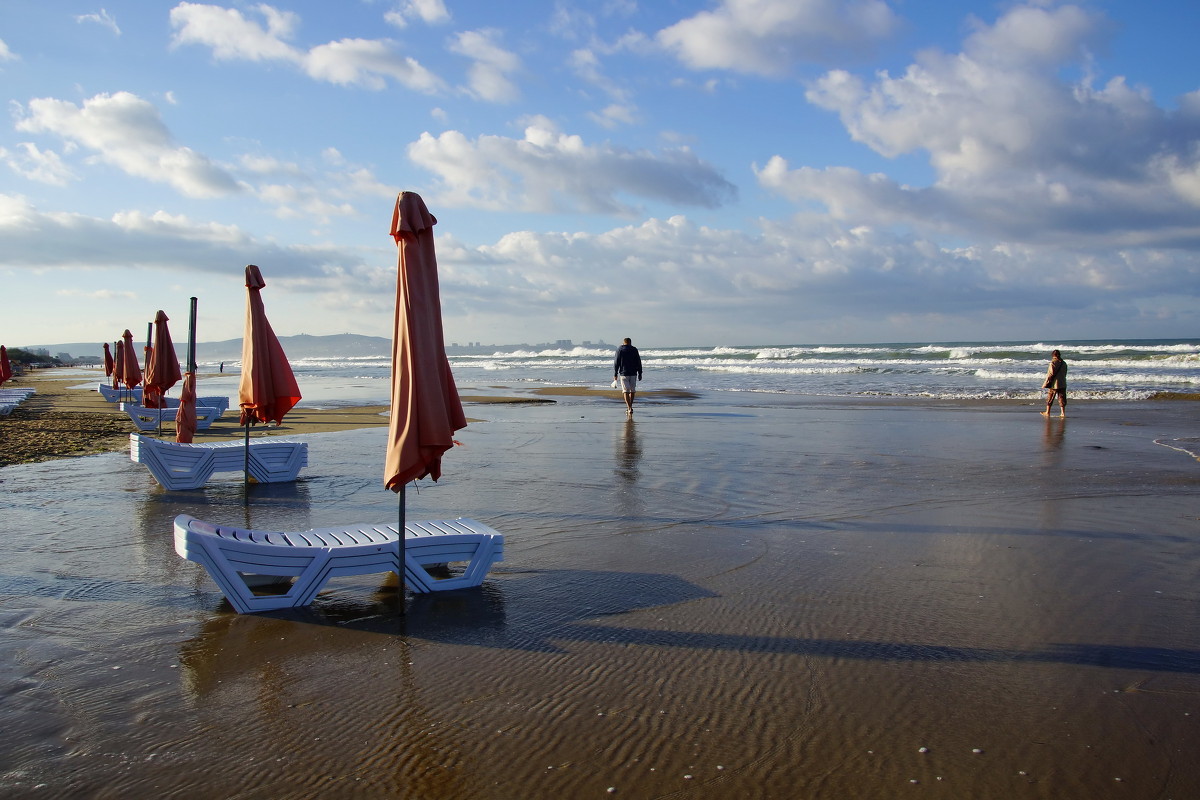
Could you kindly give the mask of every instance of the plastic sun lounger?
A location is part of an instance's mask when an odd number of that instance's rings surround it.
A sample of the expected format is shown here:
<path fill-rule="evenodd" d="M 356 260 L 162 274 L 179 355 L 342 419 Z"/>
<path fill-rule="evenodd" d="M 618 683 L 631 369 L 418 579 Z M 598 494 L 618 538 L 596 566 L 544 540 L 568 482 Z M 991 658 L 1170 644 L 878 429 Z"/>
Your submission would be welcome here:
<path fill-rule="evenodd" d="M 154 431 L 161 427 L 161 423 L 174 423 L 178 410 L 177 408 L 166 408 L 162 409 L 148 408 L 135 404 L 121 403 L 119 408 L 127 414 L 140 431 Z M 207 407 L 197 406 L 195 410 L 196 414 L 196 430 L 207 430 L 215 420 L 221 416 L 221 409 L 216 407 Z"/>
<path fill-rule="evenodd" d="M 214 525 L 187 515 L 178 515 L 174 522 L 175 550 L 182 557 L 202 565 L 238 613 L 253 613 L 309 605 L 330 577 L 400 571 L 397 524 L 357 525 L 297 532 L 271 532 Z M 406 523 L 404 574 L 406 584 L 418 593 L 475 587 L 481 583 L 492 564 L 503 560 L 503 534 L 470 518 Z M 256 594 L 247 581 L 258 583 L 257 575 L 294 579 L 287 592 L 272 594 Z M 428 568 L 457 562 L 468 562 L 462 575 L 436 578 Z"/>
<path fill-rule="evenodd" d="M 101 382 L 98 386 L 98 390 L 107 402 L 123 402 L 131 400 L 137 403 L 141 402 L 143 394 L 143 388 L 139 386 L 131 390 L 123 388 L 115 389 L 110 385 Z"/>
<path fill-rule="evenodd" d="M 197 397 L 195 404 L 197 408 L 202 407 L 214 407 L 220 410 L 219 416 L 224 414 L 228 410 L 230 402 L 229 397 L 223 396 L 208 396 L 206 397 Z M 179 398 L 168 397 L 164 399 L 167 408 L 177 409 L 181 403 Z"/>
<path fill-rule="evenodd" d="M 242 472 L 247 464 L 245 443 L 239 441 L 193 444 L 181 444 L 132 433 L 130 437 L 130 457 L 132 461 L 143 464 L 163 488 L 170 490 L 189 490 L 203 487 L 215 472 Z M 250 441 L 248 463 L 250 476 L 260 483 L 278 483 L 295 481 L 301 468 L 308 466 L 308 443 L 277 439 L 258 439 Z"/>
<path fill-rule="evenodd" d="M 31 396 L 37 392 L 34 388 L 16 388 L 0 389 L 0 415 L 7 415 Z"/>

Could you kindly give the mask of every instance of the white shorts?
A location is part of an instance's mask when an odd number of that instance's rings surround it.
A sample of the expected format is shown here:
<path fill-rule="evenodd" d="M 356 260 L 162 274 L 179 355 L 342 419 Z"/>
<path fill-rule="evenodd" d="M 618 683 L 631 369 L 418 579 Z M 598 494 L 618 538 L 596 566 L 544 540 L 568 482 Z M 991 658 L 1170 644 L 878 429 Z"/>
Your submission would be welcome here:
<path fill-rule="evenodd" d="M 632 375 L 628 376 L 623 375 L 618 377 L 622 391 L 629 393 L 634 392 L 636 389 L 637 377 Z"/>

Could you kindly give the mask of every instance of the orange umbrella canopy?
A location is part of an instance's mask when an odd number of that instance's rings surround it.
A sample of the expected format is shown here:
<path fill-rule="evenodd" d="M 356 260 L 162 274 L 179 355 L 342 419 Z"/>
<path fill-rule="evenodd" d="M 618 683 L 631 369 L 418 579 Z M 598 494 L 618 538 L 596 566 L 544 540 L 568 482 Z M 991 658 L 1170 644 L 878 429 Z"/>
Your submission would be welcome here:
<path fill-rule="evenodd" d="M 180 404 L 177 410 L 175 419 L 176 425 L 176 443 L 192 443 L 196 428 L 196 373 L 189 371 L 184 375 L 180 398 Z"/>
<path fill-rule="evenodd" d="M 103 343 L 103 358 L 105 373 L 106 377 L 113 375 L 114 363 L 113 357 L 107 342 Z"/>
<path fill-rule="evenodd" d="M 123 370 L 124 354 L 124 347 L 122 341 L 119 340 L 113 343 L 115 347 L 114 360 L 114 365 L 112 375 L 112 388 L 117 389 L 120 384 Z"/>
<path fill-rule="evenodd" d="M 164 408 L 162 398 L 182 377 L 178 357 L 173 344 L 167 323 L 169 319 L 163 311 L 159 309 L 154 322 L 154 343 L 147 360 L 144 381 L 143 405 L 148 408 Z"/>
<path fill-rule="evenodd" d="M 267 318 L 260 292 L 265 283 L 258 266 L 248 265 L 245 271 L 247 298 L 239 398 L 241 409 L 240 425 L 273 421 L 280 422 L 302 397 L 289 362 Z"/>
<path fill-rule="evenodd" d="M 142 374 L 133 343 L 132 333 L 127 329 L 123 332 L 121 345 L 122 355 L 120 361 L 121 381 L 127 388 L 131 389 L 139 385 L 142 380 Z"/>
<path fill-rule="evenodd" d="M 429 476 L 435 481 L 441 476 L 441 456 L 454 445 L 453 432 L 466 426 L 466 420 L 445 351 L 436 258 L 432 228 L 437 222 L 419 195 L 404 191 L 399 195 L 393 216 L 391 233 L 397 244 L 399 253 L 392 361 L 392 384 L 388 447 L 385 459 L 384 482 L 386 487 L 398 492 L 410 481 Z"/>

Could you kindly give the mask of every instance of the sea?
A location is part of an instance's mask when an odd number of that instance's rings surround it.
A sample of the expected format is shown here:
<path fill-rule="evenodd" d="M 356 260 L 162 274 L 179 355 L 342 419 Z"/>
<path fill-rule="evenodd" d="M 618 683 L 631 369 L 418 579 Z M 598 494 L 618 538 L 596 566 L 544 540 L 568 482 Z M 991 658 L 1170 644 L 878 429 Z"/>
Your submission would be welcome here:
<path fill-rule="evenodd" d="M 856 344 L 795 344 L 695 347 L 641 347 L 645 389 L 680 389 L 704 394 L 719 393 L 722 403 L 763 402 L 766 395 L 819 398 L 862 397 L 943 400 L 1030 400 L 1044 396 L 1041 387 L 1052 349 L 1060 349 L 1069 366 L 1068 386 L 1071 400 L 1140 401 L 1165 393 L 1200 394 L 1200 339 L 1010 342 L 924 342 Z M 449 356 L 456 382 L 464 393 L 483 393 L 497 388 L 524 389 L 556 386 L 607 388 L 612 378 L 613 346 L 512 349 Z M 291 358 L 307 407 L 389 403 L 390 358 L 376 356 L 339 358 Z M 225 362 L 225 375 L 204 379 L 201 394 L 236 393 L 238 362 Z M 218 363 L 201 364 L 201 372 L 217 373 Z"/>

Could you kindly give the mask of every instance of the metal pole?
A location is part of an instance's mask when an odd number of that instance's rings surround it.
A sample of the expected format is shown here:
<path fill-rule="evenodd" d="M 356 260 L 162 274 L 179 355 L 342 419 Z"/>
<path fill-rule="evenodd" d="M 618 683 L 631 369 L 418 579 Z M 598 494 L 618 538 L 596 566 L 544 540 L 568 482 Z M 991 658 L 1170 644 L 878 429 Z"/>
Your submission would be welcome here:
<path fill-rule="evenodd" d="M 190 297 L 190 304 L 189 333 L 189 342 L 187 356 L 187 367 L 189 371 L 194 373 L 196 370 L 195 358 L 196 346 L 197 297 Z"/>
<path fill-rule="evenodd" d="M 245 427 L 244 456 L 244 496 L 248 501 L 248 496 L 250 479 L 248 467 L 248 460 L 250 437 L 250 420 L 247 420 Z"/>
<path fill-rule="evenodd" d="M 406 614 L 406 582 L 405 578 L 406 552 L 406 485 L 403 485 L 398 493 L 399 501 L 399 524 L 398 528 L 399 538 L 399 559 L 400 563 L 399 576 L 399 593 L 401 608 L 401 615 Z"/>

